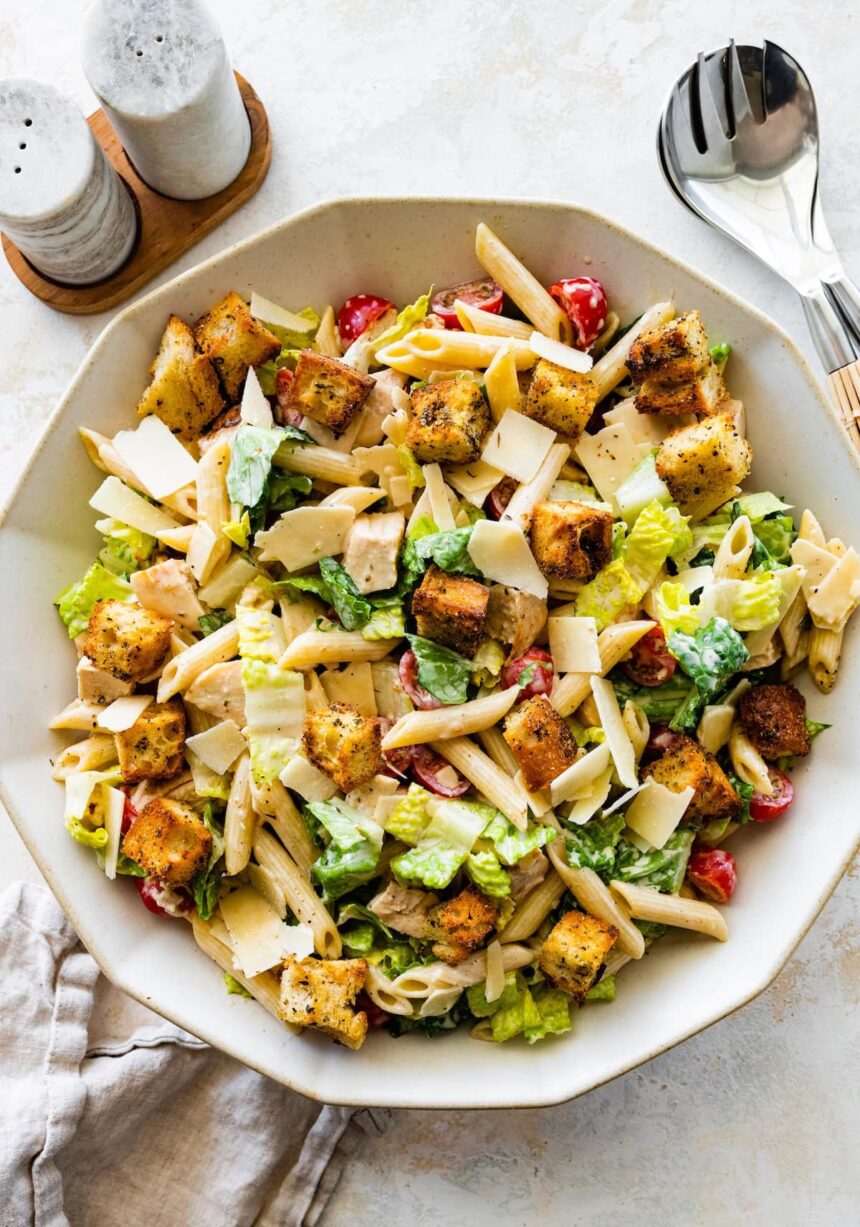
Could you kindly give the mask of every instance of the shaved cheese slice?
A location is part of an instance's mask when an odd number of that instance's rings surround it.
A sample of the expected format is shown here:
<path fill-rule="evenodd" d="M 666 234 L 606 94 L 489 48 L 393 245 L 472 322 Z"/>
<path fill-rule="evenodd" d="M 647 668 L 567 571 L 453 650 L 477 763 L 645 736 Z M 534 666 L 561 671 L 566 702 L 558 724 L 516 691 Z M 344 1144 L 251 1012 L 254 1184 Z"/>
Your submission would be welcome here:
<path fill-rule="evenodd" d="M 488 438 L 482 453 L 482 461 L 521 482 L 528 482 L 534 478 L 556 439 L 555 432 L 517 411 L 508 409 Z"/>
<path fill-rule="evenodd" d="M 551 616 L 548 620 L 549 649 L 557 672 L 602 673 L 602 668 L 597 639 L 596 620 L 592 617 L 555 617 Z"/>
<path fill-rule="evenodd" d="M 296 792 L 306 801 L 311 802 L 329 800 L 337 791 L 337 786 L 331 778 L 300 755 L 296 755 L 287 764 L 281 773 L 280 780 L 288 788 Z"/>
<path fill-rule="evenodd" d="M 654 848 L 661 849 L 675 830 L 683 817 L 694 794 L 693 787 L 687 787 L 680 793 L 672 791 L 649 777 L 632 802 L 626 814 L 627 825 L 651 844 Z"/>
<path fill-rule="evenodd" d="M 678 427 L 679 419 L 674 416 L 668 417 L 657 414 L 649 414 L 641 413 L 637 410 L 634 396 L 621 399 L 615 407 L 604 414 L 603 421 L 605 425 L 625 425 L 635 443 L 647 443 L 649 447 L 659 446 L 668 435 Z"/>
<path fill-rule="evenodd" d="M 471 464 L 449 467 L 445 474 L 447 482 L 471 504 L 478 507 L 482 506 L 487 497 L 505 475 L 499 470 L 481 459 Z"/>
<path fill-rule="evenodd" d="M 125 464 L 139 481 L 147 493 L 158 500 L 170 495 L 197 479 L 197 463 L 162 420 L 152 413 L 142 420 L 136 430 L 118 432 L 113 439 L 113 446 Z"/>
<path fill-rule="evenodd" d="M 475 525 L 467 547 L 470 556 L 475 565 L 487 579 L 528 592 L 542 599 L 547 599 L 548 585 L 536 562 L 522 530 L 512 523 L 480 520 Z"/>
<path fill-rule="evenodd" d="M 441 468 L 437 463 L 422 466 L 426 484 L 426 492 L 430 506 L 432 518 L 439 531 L 449 531 L 455 529 L 455 522 Z"/>
<path fill-rule="evenodd" d="M 606 427 L 594 435 L 582 434 L 574 450 L 576 456 L 603 500 L 611 502 L 615 492 L 636 466 L 651 450 L 649 442 L 636 442 L 627 426 L 622 424 Z"/>
<path fill-rule="evenodd" d="M 232 719 L 227 719 L 198 734 L 188 738 L 186 745 L 203 763 L 218 775 L 223 775 L 229 770 L 239 756 L 247 750 L 247 743 L 238 726 Z"/>
<path fill-rule="evenodd" d="M 725 703 L 713 705 L 706 705 L 704 709 L 696 731 L 696 738 L 706 751 L 714 755 L 723 747 L 728 744 L 735 715 L 735 710 L 732 705 Z"/>
<path fill-rule="evenodd" d="M 253 291 L 250 303 L 250 314 L 262 322 L 302 334 L 308 334 L 308 340 L 315 329 L 313 321 L 285 309 Z"/>
<path fill-rule="evenodd" d="M 193 574 L 199 583 L 205 579 L 208 571 L 211 567 L 213 556 L 220 544 L 218 537 L 208 524 L 202 521 L 195 524 L 187 554 L 187 562 Z"/>
<path fill-rule="evenodd" d="M 860 599 L 860 558 L 852 546 L 841 556 L 816 589 L 808 595 L 807 600 L 810 615 L 815 626 L 822 629 L 841 630 Z"/>
<path fill-rule="evenodd" d="M 257 376 L 253 367 L 249 367 L 242 398 L 240 412 L 241 420 L 251 425 L 270 430 L 274 424 L 271 407 L 269 402 L 263 393 Z"/>
<path fill-rule="evenodd" d="M 172 531 L 180 528 L 179 523 L 159 507 L 153 505 L 114 476 L 108 476 L 89 501 L 89 505 L 98 511 L 120 521 L 124 524 L 158 538 L 164 530 Z"/>
<path fill-rule="evenodd" d="M 250 977 L 258 975 L 281 963 L 290 955 L 301 960 L 314 952 L 312 929 L 303 924 L 288 926 L 271 906 L 253 887 L 247 886 L 232 892 L 221 900 L 220 911 L 229 935 L 234 957 L 234 966 L 245 975 Z"/>
<path fill-rule="evenodd" d="M 380 800 L 391 798 L 398 791 L 399 785 L 397 780 L 387 775 L 377 774 L 368 782 L 346 794 L 344 804 L 383 825 L 376 817 L 377 809 Z M 453 772 L 453 768 L 446 769 Z"/>
<path fill-rule="evenodd" d="M 713 567 L 708 564 L 682 570 L 674 577 L 675 581 L 682 584 L 689 594 L 696 592 L 713 582 L 714 576 Z"/>
<path fill-rule="evenodd" d="M 108 836 L 107 842 L 104 849 L 104 868 L 107 878 L 112 880 L 116 877 L 118 857 L 121 842 L 122 824 L 125 807 L 126 797 L 122 791 L 113 787 L 107 787 L 105 791 L 106 795 L 104 826 Z"/>
<path fill-rule="evenodd" d="M 745 645 L 751 659 L 763 653 L 771 642 L 775 633 L 797 595 L 802 583 L 804 572 L 802 567 L 795 565 L 774 572 L 781 586 L 778 617 L 772 624 L 757 631 L 750 632 L 745 638 Z"/>
<path fill-rule="evenodd" d="M 118 698 L 102 710 L 97 720 L 98 726 L 112 733 L 124 732 L 132 727 L 154 700 L 153 695 L 130 695 Z"/>
<path fill-rule="evenodd" d="M 589 354 L 566 345 L 543 334 L 535 331 L 530 334 L 529 346 L 535 354 L 557 365 L 578 373 L 587 373 L 592 369 L 593 360 Z"/>
<path fill-rule="evenodd" d="M 631 801 L 641 790 L 644 786 L 644 781 L 642 784 L 638 784 L 633 788 L 628 790 L 620 796 L 610 805 L 603 810 L 603 817 L 610 815 L 619 809 L 626 807 Z"/>
<path fill-rule="evenodd" d="M 567 815 L 567 821 L 579 825 L 584 824 L 600 810 L 609 794 L 614 769 L 611 764 L 595 779 L 588 794 L 573 803 Z"/>
<path fill-rule="evenodd" d="M 226 561 L 198 591 L 199 599 L 211 608 L 224 609 L 231 611 L 245 587 L 252 582 L 259 573 L 256 567 L 245 558 L 235 554 Z"/>
<path fill-rule="evenodd" d="M 365 716 L 376 717 L 377 709 L 370 662 L 357 662 L 348 665 L 340 671 L 336 669 L 327 669 L 319 677 L 327 698 L 331 702 L 339 701 L 353 705 Z"/>
<path fill-rule="evenodd" d="M 591 687 L 602 725 L 619 780 L 626 789 L 633 789 L 637 787 L 636 758 L 634 748 L 626 729 L 613 686 L 606 679 L 592 676 L 590 680 Z"/>
<path fill-rule="evenodd" d="M 537 818 L 541 818 L 552 809 L 552 802 L 548 790 L 542 790 L 538 792 L 532 792 L 527 789 L 522 771 L 518 770 L 514 775 L 514 780 L 528 801 L 529 807 Z"/>
<path fill-rule="evenodd" d="M 802 583 L 804 594 L 808 598 L 812 591 L 817 587 L 836 564 L 837 557 L 827 550 L 806 539 L 797 539 L 790 548 L 790 554 L 793 562 L 805 568 L 805 573 Z"/>
<path fill-rule="evenodd" d="M 610 748 L 607 740 L 584 755 L 553 780 L 551 786 L 551 799 L 554 806 L 565 800 L 578 799 L 588 795 L 596 780 L 606 771 L 610 761 Z"/>
<path fill-rule="evenodd" d="M 342 554 L 349 531 L 355 519 L 355 511 L 349 507 L 300 507 L 283 514 L 270 530 L 256 534 L 255 545 L 261 548 L 260 561 L 279 561 L 291 572 L 319 562 L 320 558 Z"/>

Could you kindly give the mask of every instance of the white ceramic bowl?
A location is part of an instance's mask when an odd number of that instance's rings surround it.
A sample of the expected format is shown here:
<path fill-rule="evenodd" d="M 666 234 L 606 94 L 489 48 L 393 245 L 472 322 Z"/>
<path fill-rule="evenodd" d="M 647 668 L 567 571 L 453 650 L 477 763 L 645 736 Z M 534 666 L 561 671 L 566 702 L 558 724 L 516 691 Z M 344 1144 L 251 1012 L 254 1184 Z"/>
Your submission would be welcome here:
<path fill-rule="evenodd" d="M 257 1004 L 225 993 L 220 971 L 198 951 L 185 924 L 159 920 L 143 910 L 130 883 L 106 881 L 91 854 L 69 839 L 63 828 L 61 788 L 49 777 L 48 761 L 63 742 L 45 726 L 73 694 L 74 652 L 52 606 L 53 597 L 91 563 L 98 541 L 87 502 L 99 479 L 76 438 L 79 424 L 109 433 L 128 426 L 169 311 L 193 319 L 231 288 L 248 297 L 252 289 L 290 307 L 338 303 L 355 291 L 380 292 L 399 302 L 411 301 L 431 283 L 445 285 L 480 274 L 472 251 L 475 224 L 485 219 L 547 284 L 564 275 L 584 271 L 603 280 L 622 319 L 629 319 L 655 300 L 674 297 L 680 308 L 700 308 L 712 339 L 733 342 L 729 385 L 747 405 L 750 437 L 755 449 L 752 488 L 775 490 L 799 508 L 812 505 L 829 533 L 856 536 L 860 468 L 808 367 L 790 339 L 758 312 L 651 245 L 584 210 L 563 204 L 450 200 L 346 200 L 311 209 L 225 251 L 121 312 L 96 342 L 62 400 L 18 489 L 0 540 L 0 573 L 4 578 L 0 641 L 4 644 L 1 795 L 22 836 L 84 942 L 109 978 L 132 996 L 245 1063 L 309 1096 L 341 1104 L 446 1107 L 535 1106 L 565 1101 L 622 1073 L 713 1023 L 762 991 L 779 971 L 833 889 L 850 856 L 858 834 L 856 703 L 860 664 L 850 633 L 836 690 L 826 699 L 808 688 L 811 715 L 834 724 L 796 771 L 797 801 L 786 820 L 740 833 L 731 844 L 740 866 L 740 885 L 726 913 L 732 936 L 725 945 L 692 935 L 668 939 L 620 976 L 618 1002 L 581 1010 L 569 1035 L 531 1048 L 518 1041 L 501 1046 L 471 1041 L 465 1031 L 434 1040 L 375 1035 L 355 1054 L 314 1036 L 293 1037 Z"/>

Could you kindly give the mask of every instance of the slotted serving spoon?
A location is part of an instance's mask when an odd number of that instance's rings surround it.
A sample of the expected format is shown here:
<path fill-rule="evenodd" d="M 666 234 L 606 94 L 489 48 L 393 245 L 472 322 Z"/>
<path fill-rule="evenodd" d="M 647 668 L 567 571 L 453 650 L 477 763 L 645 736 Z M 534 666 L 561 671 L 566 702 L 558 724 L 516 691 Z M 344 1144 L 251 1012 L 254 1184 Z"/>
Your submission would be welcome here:
<path fill-rule="evenodd" d="M 729 45 L 700 56 L 673 86 L 660 118 L 658 147 L 662 169 L 670 187 L 686 207 L 761 260 L 799 292 L 815 347 L 827 372 L 830 392 L 853 442 L 860 447 L 860 289 L 846 276 L 826 225 L 819 194 L 818 129 L 815 99 L 809 80 L 797 61 L 774 43 L 765 40 L 763 47 L 735 44 L 733 39 Z"/>

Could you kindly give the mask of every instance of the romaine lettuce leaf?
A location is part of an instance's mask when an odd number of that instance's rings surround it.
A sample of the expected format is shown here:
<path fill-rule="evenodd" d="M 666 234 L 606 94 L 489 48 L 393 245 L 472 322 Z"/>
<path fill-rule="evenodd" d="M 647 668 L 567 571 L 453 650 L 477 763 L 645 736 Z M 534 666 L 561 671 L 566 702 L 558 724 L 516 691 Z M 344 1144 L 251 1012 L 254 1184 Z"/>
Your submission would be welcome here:
<path fill-rule="evenodd" d="M 696 607 L 691 603 L 689 593 L 682 583 L 663 581 L 653 594 L 657 617 L 667 640 L 676 630 L 692 635 L 699 626 L 699 615 Z"/>
<path fill-rule="evenodd" d="M 499 860 L 505 865 L 514 865 L 535 850 L 543 847 L 555 838 L 555 833 L 550 827 L 534 824 L 530 824 L 525 831 L 521 831 L 499 811 L 495 811 L 482 833 L 482 838 L 492 842 Z M 484 811 L 490 808 L 481 803 L 462 803 L 469 804 Z"/>
<path fill-rule="evenodd" d="M 269 783 L 280 775 L 295 752 L 298 738 L 295 728 L 305 705 L 303 680 L 301 673 L 283 668 L 276 662 L 242 657 L 242 682 L 245 700 L 246 720 L 253 778 L 259 784 Z"/>
<path fill-rule="evenodd" d="M 677 674 L 672 680 L 655 687 L 640 687 L 624 674 L 616 669 L 611 679 L 621 709 L 628 700 L 634 701 L 651 721 L 664 722 L 669 721 L 680 706 L 688 697 L 693 688 L 683 674 Z"/>
<path fill-rule="evenodd" d="M 230 622 L 234 620 L 234 615 L 230 614 L 226 609 L 214 609 L 200 616 L 199 621 L 199 628 L 203 636 L 206 637 Z"/>
<path fill-rule="evenodd" d="M 614 1002 L 617 996 L 616 985 L 616 980 L 614 975 L 605 975 L 590 989 L 586 995 L 586 1001 L 601 1001 Z"/>
<path fill-rule="evenodd" d="M 422 467 L 417 461 L 411 448 L 407 444 L 402 444 L 397 447 L 398 459 L 409 480 L 410 486 L 413 490 L 424 487 L 426 483 Z"/>
<path fill-rule="evenodd" d="M 404 605 L 400 604 L 373 608 L 370 619 L 361 628 L 361 633 L 363 638 L 370 641 L 393 638 L 403 638 L 406 632 L 405 615 Z"/>
<path fill-rule="evenodd" d="M 80 580 L 66 587 L 55 600 L 61 618 L 68 630 L 69 637 L 73 639 L 87 630 L 89 619 L 95 604 L 101 600 L 112 600 L 127 601 L 133 599 L 133 590 L 125 579 L 109 570 L 101 562 L 95 561 Z"/>
<path fill-rule="evenodd" d="M 668 488 L 656 473 L 656 451 L 652 451 L 639 462 L 626 479 L 617 489 L 614 496 L 621 516 L 627 524 L 632 524 L 637 518 L 645 507 L 655 502 L 659 504 L 668 505 L 673 501 Z"/>
<path fill-rule="evenodd" d="M 342 896 L 376 875 L 383 836 L 382 828 L 339 800 L 308 803 L 306 808 L 328 832 L 331 838 L 324 852 L 311 866 L 311 876 L 323 889 L 323 899 L 327 903 Z"/>
<path fill-rule="evenodd" d="M 391 343 L 404 337 L 420 323 L 427 316 L 432 290 L 422 295 L 413 303 L 406 306 L 399 312 L 395 321 L 391 326 L 376 337 L 373 343 L 374 353 Z"/>
<path fill-rule="evenodd" d="M 641 852 L 624 838 L 617 847 L 614 875 L 618 880 L 652 886 L 665 893 L 677 894 L 683 882 L 695 834 L 688 828 L 678 828 L 668 839 L 662 849 L 653 849 L 648 852 Z"/>
<path fill-rule="evenodd" d="M 110 531 L 104 535 L 104 546 L 99 555 L 99 561 L 109 570 L 118 575 L 127 576 L 140 569 L 148 562 L 156 544 L 156 539 L 148 534 L 123 524 L 118 521 L 113 521 Z"/>
<path fill-rule="evenodd" d="M 486 824 L 485 808 L 457 800 L 442 801 L 438 799 L 434 801 L 432 818 L 420 836 L 415 846 L 392 860 L 391 867 L 396 877 L 406 883 L 420 883 L 432 889 L 442 889 L 449 885 L 471 851 Z"/>
<path fill-rule="evenodd" d="M 710 614 L 725 619 L 737 631 L 746 632 L 765 628 L 776 622 L 779 616 L 782 586 L 776 573 L 772 570 L 753 572 L 749 577 L 742 579 L 721 579 L 705 586 L 700 597 L 700 616 L 705 617 Z"/>
<path fill-rule="evenodd" d="M 252 995 L 237 979 L 228 972 L 224 972 L 223 977 L 224 982 L 228 995 L 236 995 L 250 999 Z"/>
<path fill-rule="evenodd" d="M 653 582 L 667 558 L 676 556 L 688 549 L 692 541 L 688 518 L 683 516 L 675 505 L 664 506 L 655 500 L 645 506 L 637 517 L 627 536 L 623 557 L 628 570 L 645 589 Z"/>
<path fill-rule="evenodd" d="M 394 838 L 410 845 L 415 845 L 430 822 L 430 817 L 426 807 L 433 795 L 418 784 L 411 783 L 405 796 L 400 799 L 389 815 L 385 825 L 386 832 Z"/>
<path fill-rule="evenodd" d="M 327 586 L 331 603 L 334 608 L 338 618 L 345 630 L 352 631 L 359 629 L 369 621 L 372 611 L 371 604 L 359 591 L 346 569 L 332 558 L 322 558 L 319 564 L 320 573 Z"/>
<path fill-rule="evenodd" d="M 485 636 L 480 642 L 472 660 L 472 668 L 471 681 L 476 686 L 493 687 L 498 681 L 506 658 L 506 654 L 502 644 L 496 640 Z"/>
<path fill-rule="evenodd" d="M 443 570 L 479 577 L 481 573 L 475 566 L 468 552 L 468 545 L 473 532 L 473 525 L 464 528 L 426 534 L 414 541 L 417 556 L 426 562 L 431 560 Z"/>
<path fill-rule="evenodd" d="M 668 641 L 669 650 L 675 655 L 685 673 L 692 678 L 701 694 L 711 696 L 748 658 L 748 652 L 739 634 L 723 617 L 713 617 L 705 627 L 699 629 L 691 636 L 677 630 Z"/>
<path fill-rule="evenodd" d="M 605 818 L 597 817 L 580 826 L 569 826 L 565 833 L 567 858 L 571 868 L 590 868 L 607 881 L 614 875 L 617 848 L 625 822 L 623 812 L 616 811 Z"/>
<path fill-rule="evenodd" d="M 442 703 L 447 705 L 464 703 L 467 699 L 467 689 L 472 670 L 472 662 L 452 650 L 420 636 L 408 634 L 407 639 L 416 659 L 419 684 Z"/>
<path fill-rule="evenodd" d="M 496 898 L 505 898 L 510 894 L 511 884 L 510 877 L 502 867 L 496 852 L 486 849 L 470 853 L 465 860 L 464 867 L 466 874 L 483 893 Z"/>
<path fill-rule="evenodd" d="M 223 857 L 224 850 L 223 823 L 216 820 L 214 806 L 210 802 L 205 806 L 202 816 L 203 821 L 212 836 L 212 844 L 207 864 L 190 882 L 198 914 L 201 920 L 209 920 L 217 907 L 221 882 L 225 872 Z"/>
<path fill-rule="evenodd" d="M 521 973 L 508 973 L 505 978 L 505 986 L 499 998 L 491 1003 L 486 1000 L 485 984 L 474 985 L 467 990 L 467 1002 L 474 1017 L 491 1019 L 492 1039 L 500 1044 L 522 1033 L 530 1045 L 551 1035 L 565 1033 L 571 1027 L 570 1012 L 571 998 L 561 990 L 540 983 L 529 989 Z"/>
<path fill-rule="evenodd" d="M 625 608 L 637 605 L 646 590 L 629 571 L 623 559 L 619 558 L 612 561 L 597 574 L 579 593 L 576 599 L 575 612 L 578 617 L 594 617 L 599 632 L 612 623 Z"/>

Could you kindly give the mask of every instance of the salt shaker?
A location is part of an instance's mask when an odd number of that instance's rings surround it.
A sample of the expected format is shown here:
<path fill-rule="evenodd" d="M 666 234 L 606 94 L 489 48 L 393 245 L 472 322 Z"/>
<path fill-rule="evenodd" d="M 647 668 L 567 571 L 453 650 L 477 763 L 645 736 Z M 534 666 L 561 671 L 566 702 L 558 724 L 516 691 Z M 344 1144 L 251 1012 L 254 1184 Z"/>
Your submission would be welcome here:
<path fill-rule="evenodd" d="M 87 77 L 137 173 L 151 187 L 169 197 L 184 200 L 201 199 L 223 190 L 240 173 L 250 151 L 251 133 L 248 117 L 217 24 L 204 6 L 196 0 L 95 0 L 85 20 L 82 62 Z"/>
<path fill-rule="evenodd" d="M 89 285 L 109 276 L 125 262 L 134 244 L 138 227 L 132 196 L 108 162 L 77 105 L 50 86 L 28 79 L 11 79 L 0 82 L 0 227 L 42 275 L 68 285 Z"/>

